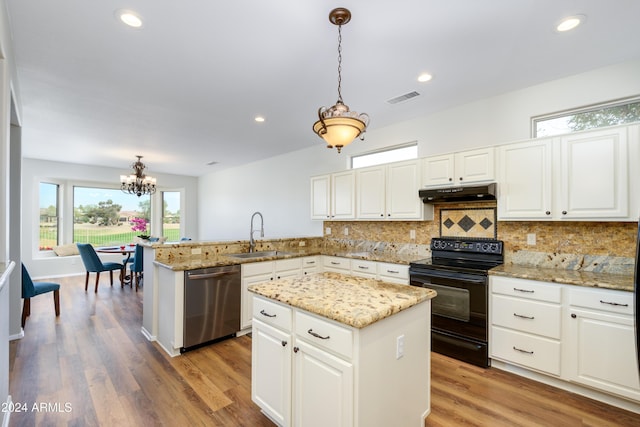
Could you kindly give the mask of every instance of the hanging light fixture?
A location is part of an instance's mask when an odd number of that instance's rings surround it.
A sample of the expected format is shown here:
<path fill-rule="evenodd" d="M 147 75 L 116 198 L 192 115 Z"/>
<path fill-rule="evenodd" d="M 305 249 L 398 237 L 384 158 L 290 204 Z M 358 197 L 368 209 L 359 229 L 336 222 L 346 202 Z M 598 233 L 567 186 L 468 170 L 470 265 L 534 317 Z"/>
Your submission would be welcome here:
<path fill-rule="evenodd" d="M 341 92 L 341 72 L 342 52 L 341 43 L 342 39 L 341 32 L 342 25 L 347 24 L 351 18 L 351 12 L 345 8 L 336 8 L 331 11 L 329 15 L 330 22 L 338 26 L 338 99 L 335 105 L 328 108 L 324 107 L 320 107 L 318 111 L 319 120 L 314 123 L 313 128 L 314 132 L 326 142 L 328 148 L 336 147 L 340 154 L 342 147 L 351 143 L 358 137 L 364 139 L 363 135 L 369 123 L 369 116 L 365 113 L 360 114 L 350 111 L 348 106 L 344 104 Z"/>
<path fill-rule="evenodd" d="M 156 190 L 156 178 L 144 175 L 144 170 L 147 167 L 141 161 L 142 156 L 136 154 L 137 160 L 131 166 L 134 172 L 132 175 L 120 175 L 121 186 L 121 190 L 125 193 L 137 195 L 139 197 L 146 194 L 154 194 Z"/>

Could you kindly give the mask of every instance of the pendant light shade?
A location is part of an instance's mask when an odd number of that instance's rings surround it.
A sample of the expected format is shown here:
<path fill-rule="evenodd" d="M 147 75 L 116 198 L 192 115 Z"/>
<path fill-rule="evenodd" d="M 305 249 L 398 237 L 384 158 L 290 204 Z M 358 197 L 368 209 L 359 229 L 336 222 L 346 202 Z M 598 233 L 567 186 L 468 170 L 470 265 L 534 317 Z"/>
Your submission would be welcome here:
<path fill-rule="evenodd" d="M 326 142 L 328 148 L 337 148 L 339 154 L 343 147 L 349 144 L 359 137 L 364 138 L 363 135 L 369 123 L 369 116 L 365 113 L 359 113 L 350 111 L 348 106 L 343 102 L 341 92 L 341 70 L 342 54 L 341 43 L 342 39 L 341 32 L 341 27 L 350 21 L 351 17 L 350 11 L 344 8 L 336 8 L 329 13 L 329 21 L 338 26 L 338 99 L 335 105 L 329 108 L 321 107 L 318 111 L 318 119 L 313 126 L 313 131 Z"/>

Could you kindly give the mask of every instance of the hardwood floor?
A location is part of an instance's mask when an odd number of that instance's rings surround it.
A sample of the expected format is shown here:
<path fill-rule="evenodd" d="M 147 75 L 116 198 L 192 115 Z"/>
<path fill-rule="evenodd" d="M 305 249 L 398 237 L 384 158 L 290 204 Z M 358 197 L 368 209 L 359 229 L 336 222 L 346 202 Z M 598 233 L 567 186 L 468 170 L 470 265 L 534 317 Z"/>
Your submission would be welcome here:
<path fill-rule="evenodd" d="M 26 412 L 13 412 L 10 426 L 258 426 L 274 426 L 250 399 L 251 339 L 246 336 L 223 341 L 173 358 L 168 357 L 155 343 L 148 342 L 141 334 L 142 293 L 127 288 L 121 289 L 117 281 L 111 289 L 107 277 L 101 281 L 97 294 L 84 291 L 84 275 L 54 280 L 61 284 L 61 316 L 56 319 L 51 298 L 43 296 L 33 298 L 31 312 L 25 327 L 25 337 L 10 344 L 10 393 L 15 404 L 26 404 Z M 432 358 L 432 412 L 425 426 L 640 426 L 640 416 L 495 369 L 485 370 L 434 354 Z"/>

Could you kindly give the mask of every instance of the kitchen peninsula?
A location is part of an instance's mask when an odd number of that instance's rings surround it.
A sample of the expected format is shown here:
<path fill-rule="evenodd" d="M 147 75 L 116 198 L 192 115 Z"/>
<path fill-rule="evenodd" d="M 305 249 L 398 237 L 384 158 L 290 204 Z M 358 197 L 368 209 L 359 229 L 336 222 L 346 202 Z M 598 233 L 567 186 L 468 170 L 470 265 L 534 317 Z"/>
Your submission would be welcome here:
<path fill-rule="evenodd" d="M 249 290 L 255 294 L 253 304 L 252 399 L 277 425 L 331 426 L 385 426 L 390 425 L 423 426 L 430 409 L 430 300 L 436 295 L 435 291 L 331 272 L 324 272 L 301 277 L 286 278 L 250 285 Z"/>

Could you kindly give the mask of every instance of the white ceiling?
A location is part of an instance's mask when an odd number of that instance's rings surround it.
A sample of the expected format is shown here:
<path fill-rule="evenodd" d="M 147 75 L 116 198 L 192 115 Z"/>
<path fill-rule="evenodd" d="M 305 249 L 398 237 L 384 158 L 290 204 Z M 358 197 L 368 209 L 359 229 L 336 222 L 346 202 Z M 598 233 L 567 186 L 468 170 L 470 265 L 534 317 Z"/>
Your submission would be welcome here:
<path fill-rule="evenodd" d="M 341 1 L 305 0 L 160 1 L 156 0 L 7 0 L 23 107 L 23 156 L 128 169 L 136 154 L 143 155 L 149 174 L 161 172 L 195 176 L 323 143 L 311 130 L 319 107 L 333 105 L 337 98 L 337 28 L 328 21 L 328 12 L 335 7 L 348 7 L 354 16 L 343 29 L 343 99 L 350 109 L 371 115 L 370 131 L 402 120 L 580 72 L 640 57 L 640 0 L 345 0 Z M 122 25 L 113 13 L 120 8 L 136 10 L 144 20 L 144 28 L 137 30 Z M 555 33 L 554 26 L 562 17 L 577 14 L 587 15 L 586 23 L 569 33 Z M 393 106 L 385 101 L 414 90 L 421 96 Z M 417 75 L 426 70 L 435 76 L 430 83 L 417 83 Z M 256 115 L 263 115 L 267 121 L 259 125 L 253 120 Z"/>

